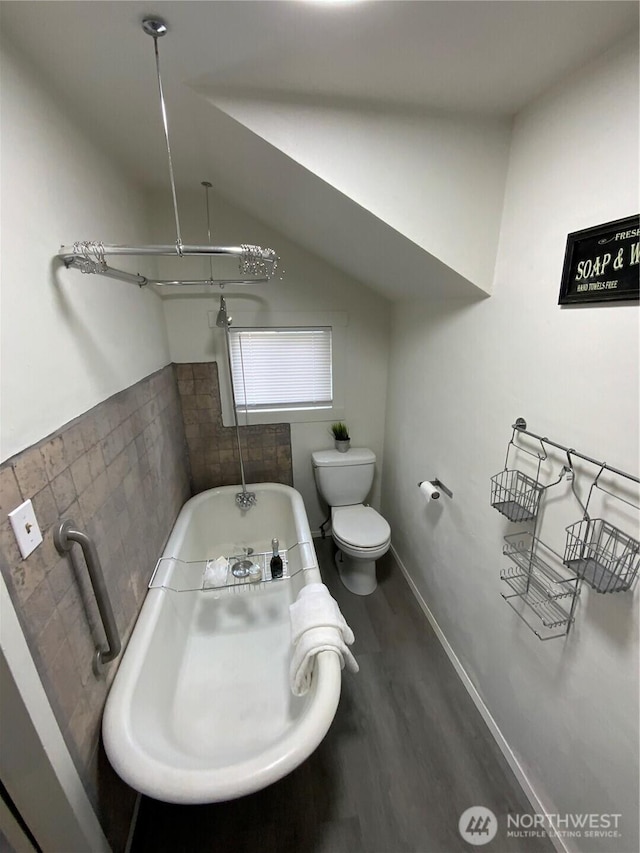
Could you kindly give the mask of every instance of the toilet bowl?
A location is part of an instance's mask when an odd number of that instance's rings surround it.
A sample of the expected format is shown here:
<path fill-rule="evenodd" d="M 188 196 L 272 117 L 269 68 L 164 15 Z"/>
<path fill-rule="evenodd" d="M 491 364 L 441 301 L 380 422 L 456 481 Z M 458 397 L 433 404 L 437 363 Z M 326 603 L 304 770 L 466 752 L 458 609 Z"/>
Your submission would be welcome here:
<path fill-rule="evenodd" d="M 389 550 L 391 533 L 389 524 L 375 509 L 362 503 L 372 487 L 376 457 L 368 448 L 356 448 L 343 453 L 331 450 L 314 452 L 312 458 L 316 483 L 319 491 L 331 508 L 332 536 L 337 547 L 335 560 L 339 575 L 344 586 L 355 594 L 368 595 L 376 589 L 376 561 Z"/>
<path fill-rule="evenodd" d="M 368 595 L 377 588 L 376 569 L 376 561 L 386 554 L 390 546 L 390 528 L 388 523 L 375 509 L 360 504 L 353 506 L 331 508 L 332 536 L 337 547 L 335 562 L 340 577 L 345 587 L 355 594 Z"/>

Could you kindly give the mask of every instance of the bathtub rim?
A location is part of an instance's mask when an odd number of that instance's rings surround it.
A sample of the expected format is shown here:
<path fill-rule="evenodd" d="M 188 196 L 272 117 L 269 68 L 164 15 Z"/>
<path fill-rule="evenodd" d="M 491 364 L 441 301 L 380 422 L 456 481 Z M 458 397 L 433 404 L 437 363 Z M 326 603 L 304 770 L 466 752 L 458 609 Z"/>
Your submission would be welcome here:
<path fill-rule="evenodd" d="M 185 502 L 177 516 L 160 558 L 175 557 L 173 551 L 182 538 L 187 524 L 187 516 L 198 508 L 200 504 L 218 495 L 233 497 L 238 493 L 239 486 L 217 486 L 199 493 Z M 306 543 L 313 544 L 313 541 L 302 495 L 297 490 L 290 486 L 278 483 L 263 482 L 259 483 L 247 484 L 247 490 L 255 493 L 259 500 L 260 493 L 269 492 L 281 493 L 287 496 L 292 506 L 295 524 L 298 534 L 298 544 Z M 245 515 L 251 514 L 253 506 L 246 510 L 237 509 Z M 315 568 L 318 569 L 316 557 Z"/>

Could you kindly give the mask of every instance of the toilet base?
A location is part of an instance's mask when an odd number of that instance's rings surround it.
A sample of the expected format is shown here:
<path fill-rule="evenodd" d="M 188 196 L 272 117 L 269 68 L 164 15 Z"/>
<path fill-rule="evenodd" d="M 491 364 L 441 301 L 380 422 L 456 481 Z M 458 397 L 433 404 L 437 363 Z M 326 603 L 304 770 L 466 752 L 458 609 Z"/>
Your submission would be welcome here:
<path fill-rule="evenodd" d="M 345 555 L 339 548 L 336 552 L 334 560 L 340 579 L 345 587 L 352 593 L 363 596 L 373 593 L 377 587 L 376 570 L 376 563 L 372 560 L 355 560 Z"/>

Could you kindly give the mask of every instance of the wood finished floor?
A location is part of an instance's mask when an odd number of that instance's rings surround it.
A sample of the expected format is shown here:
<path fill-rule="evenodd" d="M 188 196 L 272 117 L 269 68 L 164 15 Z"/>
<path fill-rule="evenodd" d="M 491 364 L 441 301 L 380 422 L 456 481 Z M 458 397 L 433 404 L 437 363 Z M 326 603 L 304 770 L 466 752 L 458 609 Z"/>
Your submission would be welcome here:
<path fill-rule="evenodd" d="M 546 853 L 554 850 L 548 838 L 515 839 L 506 837 L 506 814 L 533 811 L 402 576 L 389 555 L 378 564 L 379 589 L 368 597 L 357 597 L 344 589 L 333 565 L 333 543 L 328 539 L 315 541 L 324 580 L 356 635 L 353 649 L 361 669 L 357 675 L 344 674 L 341 699 L 336 717 L 322 744 L 302 766 L 269 788 L 236 801 L 202 806 L 174 806 L 143 797 L 132 849 L 134 853 L 346 853 L 456 853 L 476 849 L 494 853 Z M 458 835 L 460 813 L 474 804 L 488 806 L 498 817 L 500 828 L 495 838 L 483 847 L 472 847 Z"/>

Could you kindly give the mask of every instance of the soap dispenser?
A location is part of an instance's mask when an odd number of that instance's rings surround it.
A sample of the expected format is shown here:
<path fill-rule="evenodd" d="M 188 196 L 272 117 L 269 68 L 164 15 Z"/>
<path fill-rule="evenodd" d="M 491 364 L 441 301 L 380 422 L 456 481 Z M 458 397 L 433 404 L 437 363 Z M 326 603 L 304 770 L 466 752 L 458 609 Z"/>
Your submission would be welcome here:
<path fill-rule="evenodd" d="M 283 574 L 283 564 L 282 559 L 279 555 L 279 540 L 276 538 L 272 538 L 272 548 L 273 554 L 270 563 L 271 577 L 274 579 L 282 578 Z"/>

